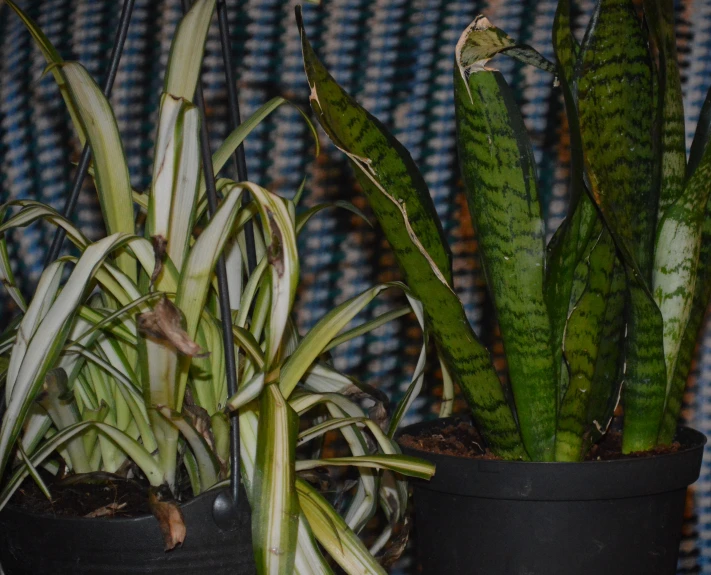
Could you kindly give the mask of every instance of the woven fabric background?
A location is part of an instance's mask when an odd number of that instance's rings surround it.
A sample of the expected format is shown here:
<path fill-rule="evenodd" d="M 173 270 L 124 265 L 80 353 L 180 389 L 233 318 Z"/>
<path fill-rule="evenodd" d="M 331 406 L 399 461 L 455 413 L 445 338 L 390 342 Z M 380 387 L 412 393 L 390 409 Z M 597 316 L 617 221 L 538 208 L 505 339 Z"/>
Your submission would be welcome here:
<path fill-rule="evenodd" d="M 556 4 L 555 0 L 325 0 L 321 6 L 305 6 L 304 19 L 311 41 L 335 77 L 367 108 L 392 129 L 422 168 L 454 252 L 455 283 L 475 327 L 495 353 L 499 353 L 476 253 L 476 242 L 461 192 L 454 145 L 454 113 L 451 94 L 453 49 L 460 32 L 478 13 L 485 12 L 493 23 L 551 58 L 550 33 Z M 7 8 L 0 7 L 0 200 L 35 197 L 61 210 L 80 151 L 51 77 L 42 78 L 44 61 L 23 27 Z M 379 281 L 398 278 L 394 260 L 381 233 L 345 211 L 325 211 L 310 223 L 301 240 L 303 270 L 298 322 L 305 330 L 334 305 Z M 144 188 L 149 182 L 159 94 L 172 33 L 181 14 L 179 0 L 138 0 L 112 99 L 119 122 L 134 186 Z M 284 96 L 308 110 L 308 88 L 304 78 L 292 2 L 281 0 L 230 0 L 230 18 L 243 118 L 275 94 Z M 250 179 L 286 196 L 293 196 L 304 175 L 308 176 L 305 205 L 346 198 L 367 210 L 342 156 L 321 133 L 323 150 L 314 160 L 312 137 L 296 110 L 284 106 L 258 128 L 246 143 Z M 567 139 L 561 132 L 562 103 L 549 75 L 502 59 L 495 64 L 505 72 L 521 104 L 532 137 L 550 234 L 565 216 Z M 103 79 L 121 5 L 115 0 L 16 0 L 43 28 L 65 59 L 80 60 L 96 78 Z M 407 385 L 420 347 L 420 332 L 412 320 L 404 319 L 341 347 L 335 354 L 337 366 L 387 391 L 395 401 Z M 711 3 L 707 0 L 677 0 L 678 39 L 682 61 L 688 144 L 711 76 Z M 711 573 L 711 452 L 709 448 L 685 529 L 679 573 Z M 213 22 L 203 74 L 213 149 L 226 135 L 227 102 L 217 28 Z M 39 276 L 53 229 L 38 225 L 14 234 L 8 243 L 19 284 L 30 293 Z M 711 331 L 702 339 L 687 398 L 685 420 L 707 433 L 711 432 Z M 101 218 L 92 188 L 87 185 L 72 217 L 91 238 L 102 236 Z M 432 369 L 429 390 L 416 402 L 408 421 L 433 416 L 437 408 L 437 373 Z M 577 2 L 578 24 L 582 26 L 594 3 L 590 0 Z M 387 297 L 371 308 L 362 320 L 399 303 Z M 5 295 L 0 301 L 4 319 L 14 312 Z"/>

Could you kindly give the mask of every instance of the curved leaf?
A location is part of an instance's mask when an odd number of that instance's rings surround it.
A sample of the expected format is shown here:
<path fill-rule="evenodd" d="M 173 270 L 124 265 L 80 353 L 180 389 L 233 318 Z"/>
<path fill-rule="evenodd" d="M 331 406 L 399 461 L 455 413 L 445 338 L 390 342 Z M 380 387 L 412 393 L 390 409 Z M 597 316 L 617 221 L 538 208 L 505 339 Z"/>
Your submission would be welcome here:
<path fill-rule="evenodd" d="M 451 288 L 451 267 L 449 250 L 425 183 L 408 152 L 384 127 L 381 123 L 355 102 L 331 77 L 316 56 L 305 34 L 300 11 L 297 7 L 297 20 L 301 35 L 305 68 L 311 91 L 311 103 L 317 118 L 331 139 L 351 160 L 357 177 L 394 252 L 407 284 L 417 299 L 423 302 L 429 327 L 453 373 L 467 397 L 477 425 L 492 450 L 501 456 L 515 459 L 528 457 L 522 446 L 518 429 L 486 350 L 478 341 L 468 322 L 461 303 Z"/>

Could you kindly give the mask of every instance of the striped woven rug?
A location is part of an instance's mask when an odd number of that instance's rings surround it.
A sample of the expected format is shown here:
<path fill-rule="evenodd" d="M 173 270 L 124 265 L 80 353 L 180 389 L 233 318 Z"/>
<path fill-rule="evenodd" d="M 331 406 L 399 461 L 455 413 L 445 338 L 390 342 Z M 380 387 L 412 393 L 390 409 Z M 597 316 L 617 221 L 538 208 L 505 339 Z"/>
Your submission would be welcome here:
<path fill-rule="evenodd" d="M 454 252 L 455 281 L 472 323 L 497 353 L 500 349 L 485 302 L 485 288 L 456 168 L 451 70 L 454 45 L 462 29 L 481 11 L 496 25 L 552 58 L 550 34 L 556 3 L 552 0 L 325 0 L 321 6 L 305 6 L 304 19 L 310 38 L 334 76 L 404 142 L 423 171 Z M 0 7 L 0 201 L 33 197 L 60 209 L 69 190 L 72 167 L 80 152 L 51 77 L 41 78 L 44 62 L 25 30 L 5 7 Z M 303 274 L 298 317 L 302 330 L 310 327 L 332 306 L 376 283 L 399 277 L 382 234 L 348 212 L 330 210 L 313 219 L 302 235 Z M 159 94 L 171 36 L 181 13 L 179 0 L 138 0 L 112 100 L 120 124 L 133 184 L 140 189 L 149 183 Z M 308 95 L 293 14 L 294 3 L 282 0 L 230 0 L 230 17 L 243 117 L 274 95 L 283 95 L 306 110 Z M 322 135 L 323 152 L 314 160 L 312 136 L 295 110 L 284 106 L 258 128 L 245 144 L 250 179 L 285 196 L 293 196 L 304 174 L 308 176 L 305 205 L 347 198 L 368 211 L 343 158 Z M 514 88 L 532 136 L 550 233 L 561 222 L 566 210 L 567 150 L 559 129 L 562 111 L 560 95 L 548 74 L 503 59 L 497 62 Z M 37 20 L 65 59 L 79 60 L 99 79 L 103 78 L 121 4 L 115 0 L 15 0 Z M 415 323 L 405 319 L 340 347 L 334 355 L 338 367 L 388 392 L 395 401 L 402 393 L 414 368 L 421 337 Z M 678 39 L 682 61 L 688 144 L 711 77 L 711 1 L 677 0 Z M 678 573 L 711 573 L 711 452 L 710 448 L 690 507 Z M 213 149 L 226 134 L 227 100 L 216 24 L 211 31 L 203 75 Z M 30 293 L 39 276 L 52 229 L 38 224 L 12 236 L 8 246 L 22 290 Z M 711 331 L 701 341 L 683 417 L 702 431 L 711 433 Z M 97 202 L 90 186 L 85 187 L 73 219 L 90 238 L 103 234 Z M 438 374 L 431 372 L 431 389 L 414 404 L 408 422 L 435 415 Z M 365 319 L 400 304 L 398 300 L 384 298 L 359 319 Z M 577 22 L 581 27 L 594 2 L 585 0 L 577 3 Z M 4 295 L 0 307 L 5 318 L 13 311 Z M 407 573 L 407 559 L 399 565 Z"/>

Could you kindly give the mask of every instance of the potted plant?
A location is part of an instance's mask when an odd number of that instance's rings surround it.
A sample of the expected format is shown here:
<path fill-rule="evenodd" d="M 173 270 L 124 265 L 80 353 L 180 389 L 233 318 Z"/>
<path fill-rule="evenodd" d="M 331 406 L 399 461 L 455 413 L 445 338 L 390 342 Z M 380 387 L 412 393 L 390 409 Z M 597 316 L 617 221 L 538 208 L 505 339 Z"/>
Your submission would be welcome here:
<path fill-rule="evenodd" d="M 711 99 L 707 98 L 688 161 L 684 141 L 683 108 L 675 44 L 673 3 L 665 0 L 643 2 L 644 22 L 631 0 L 599 0 L 580 45 L 571 33 L 569 0 L 559 0 L 553 31 L 556 63 L 549 62 L 528 46 L 520 45 L 480 15 L 462 34 L 456 46 L 453 68 L 459 162 L 489 290 L 496 312 L 508 366 L 508 382 L 500 382 L 487 351 L 471 328 L 452 285 L 450 252 L 426 185 L 408 152 L 382 125 L 339 87 L 312 51 L 297 10 L 312 109 L 329 137 L 349 158 L 358 181 L 393 250 L 408 288 L 422 303 L 427 328 L 443 365 L 444 399 L 451 399 L 454 380 L 468 400 L 474 427 L 447 420 L 408 427 L 405 451 L 437 463 L 437 474 L 430 484 L 416 486 L 415 498 L 420 560 L 425 573 L 668 574 L 675 572 L 686 489 L 698 476 L 705 437 L 690 429 L 677 427 L 682 397 L 699 329 L 711 292 L 711 217 L 708 211 L 710 154 L 708 142 Z M 486 63 L 499 52 L 551 72 L 564 96 L 571 143 L 571 193 L 567 217 L 546 247 L 533 155 L 521 113 L 503 76 Z M 451 441 L 472 446 L 457 457 L 427 451 L 447 434 Z M 621 442 L 609 460 L 601 456 L 617 438 Z M 444 401 L 441 416 L 451 414 L 451 402 Z"/>
<path fill-rule="evenodd" d="M 41 49 L 69 110 L 79 139 L 91 146 L 93 175 L 108 236 L 93 243 L 53 208 L 31 200 L 14 201 L 0 207 L 0 276 L 22 313 L 4 328 L 0 341 L 0 363 L 6 408 L 0 424 L 0 562 L 7 573 L 213 573 L 332 573 L 334 563 L 349 573 L 385 573 L 376 557 L 405 515 L 407 492 L 404 476 L 431 477 L 434 465 L 400 453 L 397 445 L 362 408 L 361 401 L 380 402 L 377 392 L 331 367 L 326 351 L 390 320 L 389 315 L 344 332 L 351 320 L 383 290 L 402 288 L 398 283 L 376 286 L 330 311 L 303 337 L 291 320 L 299 273 L 296 236 L 322 205 L 296 215 L 298 198 L 287 201 L 253 183 L 218 179 L 215 185 L 222 201 L 211 209 L 206 187 L 251 130 L 285 100 L 275 97 L 232 133 L 212 157 L 212 165 L 201 163 L 201 110 L 193 103 L 214 0 L 198 0 L 179 24 L 174 37 L 161 101 L 152 185 L 146 193 L 131 189 L 126 161 L 112 108 L 88 72 L 78 63 L 64 62 L 35 23 L 12 0 L 7 1 Z M 5 233 L 41 219 L 63 228 L 79 255 L 61 257 L 47 266 L 29 303 L 13 281 Z M 217 522 L 212 513 L 229 480 L 230 413 L 239 413 L 241 477 L 245 496 L 234 522 Z M 334 500 L 322 468 L 356 466 L 355 481 Z M 221 253 L 226 257 L 230 314 L 220 313 L 214 269 Z M 235 339 L 237 392 L 227 393 L 228 354 L 220 334 L 225 325 Z M 58 497 L 81 510 L 89 493 L 109 491 L 109 500 L 70 517 L 60 514 Z M 381 507 L 386 526 L 368 549 L 358 534 Z M 250 273 L 246 268 L 244 226 L 259 220 L 255 237 L 257 265 Z M 332 430 L 344 436 L 347 453 L 334 452 L 321 440 Z M 126 494 L 146 500 L 152 516 L 139 504 L 121 519 Z M 51 502 L 43 506 L 32 495 L 32 485 Z M 395 428 L 405 410 L 401 407 L 390 422 Z"/>

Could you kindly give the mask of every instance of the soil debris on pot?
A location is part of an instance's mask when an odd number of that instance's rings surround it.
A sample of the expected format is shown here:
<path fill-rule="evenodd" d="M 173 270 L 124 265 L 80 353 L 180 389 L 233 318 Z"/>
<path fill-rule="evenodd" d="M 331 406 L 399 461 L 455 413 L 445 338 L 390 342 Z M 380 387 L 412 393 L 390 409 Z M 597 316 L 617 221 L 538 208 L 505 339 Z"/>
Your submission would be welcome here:
<path fill-rule="evenodd" d="M 43 477 L 52 496 L 52 501 L 48 500 L 31 478 L 27 478 L 11 499 L 9 504 L 22 508 L 31 513 L 70 517 L 99 517 L 103 518 L 120 517 L 126 518 L 152 514 L 149 507 L 146 488 L 135 481 L 118 478 L 105 478 L 80 483 L 64 484 L 54 481 L 53 476 Z"/>
<path fill-rule="evenodd" d="M 458 457 L 479 459 L 496 460 L 500 459 L 486 448 L 476 428 L 466 421 L 455 422 L 444 426 L 426 430 L 417 435 L 406 434 L 401 436 L 398 441 L 401 445 L 413 449 L 433 453 Z M 618 431 L 611 430 L 599 442 L 592 446 L 585 458 L 586 461 L 604 461 L 650 457 L 667 453 L 673 453 L 681 449 L 680 443 L 675 441 L 672 445 L 659 447 L 649 451 L 626 454 L 622 454 L 622 434 Z"/>

